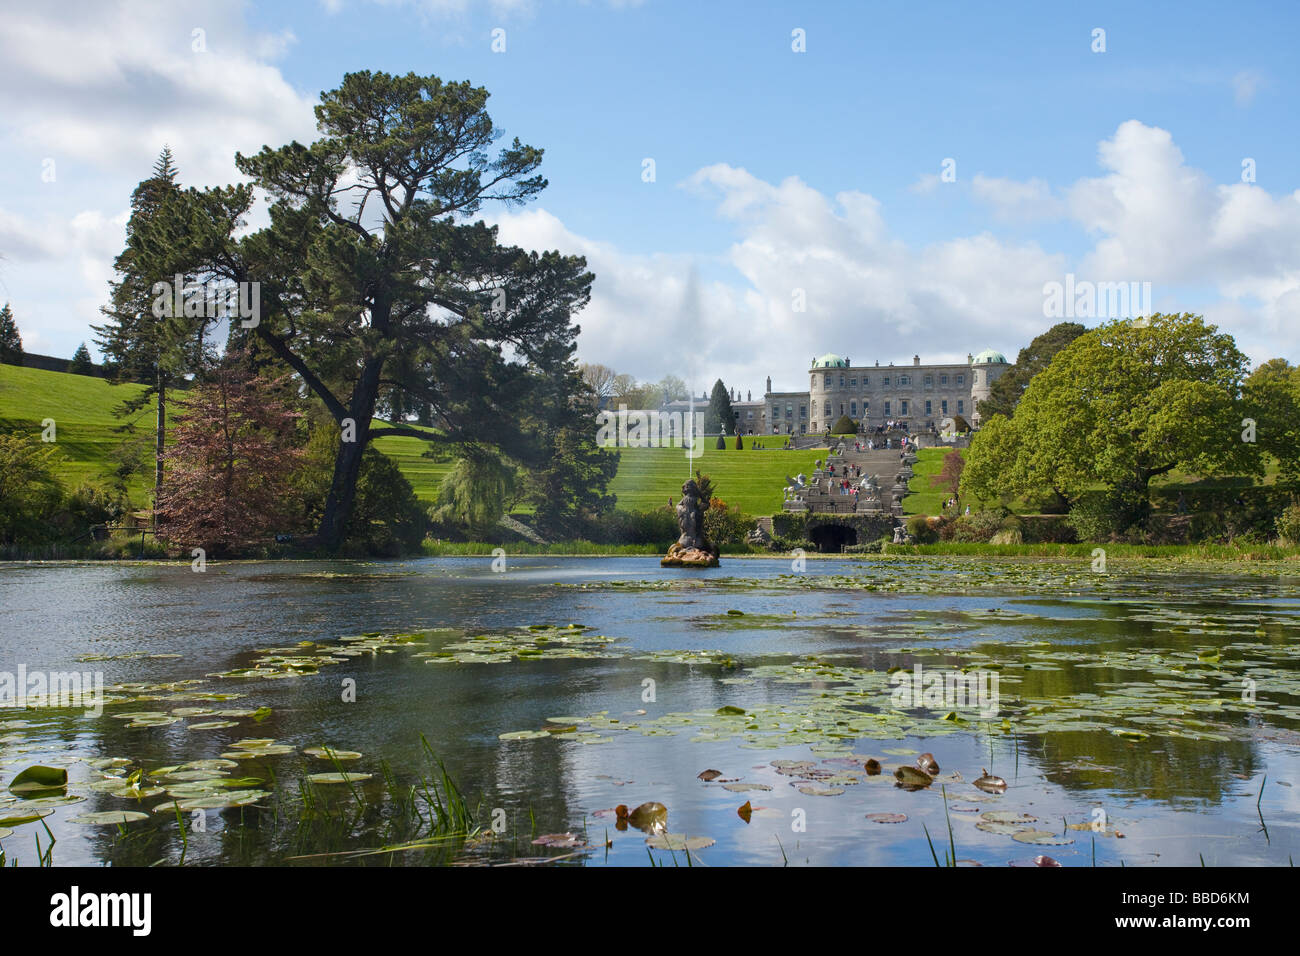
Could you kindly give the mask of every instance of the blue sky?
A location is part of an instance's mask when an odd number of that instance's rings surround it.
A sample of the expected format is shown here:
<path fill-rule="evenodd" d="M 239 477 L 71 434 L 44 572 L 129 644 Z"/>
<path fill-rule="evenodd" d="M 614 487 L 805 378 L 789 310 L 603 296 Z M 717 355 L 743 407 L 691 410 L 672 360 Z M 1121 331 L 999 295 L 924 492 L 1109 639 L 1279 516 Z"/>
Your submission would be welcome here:
<path fill-rule="evenodd" d="M 166 137 L 189 185 L 234 181 L 231 153 L 312 135 L 310 104 L 351 69 L 430 73 L 487 86 L 493 119 L 508 134 L 545 149 L 546 193 L 525 211 L 490 211 L 508 241 L 587 254 L 598 280 L 592 305 L 582 317 L 581 357 L 650 379 L 683 367 L 667 337 L 701 342 L 690 375 L 760 388 L 764 374 L 793 387 L 810 355 L 831 351 L 881 360 L 950 359 L 991 345 L 1011 355 L 1052 321 L 1041 313 L 1042 285 L 1072 271 L 1082 278 L 1152 282 L 1157 309 L 1199 311 L 1233 333 L 1253 358 L 1299 357 L 1294 330 L 1300 315 L 1300 216 L 1295 49 L 1300 8 L 1287 4 L 932 4 L 526 0 L 333 0 L 244 6 L 212 2 L 56 4 L 54 12 L 15 10 L 0 52 L 15 76 L 0 96 L 6 189 L 0 196 L 0 298 L 10 299 L 30 349 L 70 356 L 102 303 L 130 192 Z M 42 162 L 56 159 L 58 180 L 41 181 Z M 955 160 L 956 182 L 936 180 L 948 158 Z M 806 31 L 806 53 L 791 50 L 794 29 Z M 806 291 L 807 312 L 792 310 L 793 289 Z M 1241 182 L 1245 158 L 1255 160 L 1256 182 Z M 205 52 L 191 50 L 193 27 L 204 29 Z M 641 181 L 645 158 L 655 160 L 656 181 Z M 505 53 L 491 49 L 495 28 L 505 29 Z M 1095 28 L 1105 29 L 1105 52 L 1093 52 Z"/>

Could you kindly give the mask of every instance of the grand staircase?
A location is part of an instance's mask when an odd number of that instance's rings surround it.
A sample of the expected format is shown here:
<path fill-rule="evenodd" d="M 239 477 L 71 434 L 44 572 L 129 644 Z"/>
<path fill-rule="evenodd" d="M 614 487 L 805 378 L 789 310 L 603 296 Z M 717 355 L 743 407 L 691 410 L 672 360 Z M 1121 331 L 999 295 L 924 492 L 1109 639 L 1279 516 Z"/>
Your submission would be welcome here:
<path fill-rule="evenodd" d="M 907 486 L 916 459 L 912 448 L 900 449 L 903 432 L 859 437 L 849 436 L 837 441 L 821 464 L 806 480 L 803 486 L 791 485 L 786 490 L 785 511 L 824 514 L 903 514 L 902 499 L 908 493 Z M 846 478 L 860 489 L 857 496 L 841 493 L 840 482 Z M 893 447 L 867 449 L 868 438 L 882 446 L 888 438 Z M 875 480 L 873 488 L 870 479 L 873 475 Z"/>

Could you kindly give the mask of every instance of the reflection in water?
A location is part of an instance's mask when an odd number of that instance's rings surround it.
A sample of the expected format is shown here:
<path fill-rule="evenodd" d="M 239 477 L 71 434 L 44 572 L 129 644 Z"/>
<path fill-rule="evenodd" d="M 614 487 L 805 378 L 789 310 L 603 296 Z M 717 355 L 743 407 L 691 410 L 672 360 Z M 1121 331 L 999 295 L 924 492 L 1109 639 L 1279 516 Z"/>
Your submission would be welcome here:
<path fill-rule="evenodd" d="M 533 836 L 572 831 L 596 849 L 578 861 L 638 865 L 648 862 L 643 833 L 617 830 L 613 807 L 659 801 L 668 807 L 668 830 L 718 841 L 700 855 L 710 863 L 931 864 L 925 833 L 953 831 L 960 858 L 996 865 L 1046 852 L 1071 865 L 1163 864 L 1281 864 L 1296 852 L 1300 629 L 1297 579 L 1257 573 L 1088 573 L 1070 566 L 933 559 L 810 562 L 808 574 L 791 575 L 788 561 L 737 561 L 686 577 L 647 558 L 513 558 L 503 575 L 486 558 L 377 563 L 214 563 L 201 575 L 182 565 L 12 565 L 0 570 L 1 671 L 99 669 L 124 699 L 96 718 L 59 710 L 0 711 L 0 780 L 35 762 L 68 766 L 71 794 L 88 798 L 47 816 L 61 864 L 187 862 L 258 864 L 311 854 L 310 862 L 390 863 L 389 857 L 340 858 L 316 855 L 393 843 L 403 790 L 432 772 L 420 735 L 444 763 L 486 828 L 498 823 L 496 844 L 441 846 L 396 856 L 398 864 L 556 855 L 573 851 L 532 846 Z M 277 794 L 254 807 L 202 813 L 181 841 L 174 812 L 117 828 L 71 823 L 76 815 L 136 805 L 104 791 L 104 771 L 86 762 L 114 758 L 153 770 L 218 756 L 248 737 L 292 745 L 294 753 L 239 762 L 230 779 L 257 777 Z M 1002 704 L 991 721 L 942 708 L 891 708 L 889 671 L 919 666 L 943 673 L 996 672 Z M 356 809 L 338 832 L 302 837 L 297 779 L 333 767 L 300 751 L 316 745 L 360 751 L 360 807 L 349 786 L 319 787 L 317 799 Z M 23 865 L 33 864 L 31 822 L 4 828 L 29 802 L 0 795 L 0 845 Z M 926 750 L 944 771 L 932 786 L 911 793 L 895 788 L 891 772 Z M 1004 809 L 1035 817 L 1036 845 L 990 829 L 983 814 Z M 173 714 L 184 709 L 271 714 L 223 719 L 201 712 L 152 727 L 119 717 L 127 713 Z M 969 784 L 985 767 L 1008 780 L 1006 795 L 985 795 Z M 566 657 L 568 633 L 618 639 Z M 417 635 L 368 647 L 335 639 L 360 634 Z M 853 768 L 870 756 L 890 771 L 874 777 Z M 782 760 L 812 761 L 792 776 Z M 723 773 L 712 783 L 696 779 L 708 767 Z M 253 677 L 216 677 L 252 665 Z M 748 799 L 753 811 L 748 823 L 735 811 Z M 1104 831 L 1069 829 L 1102 819 Z"/>

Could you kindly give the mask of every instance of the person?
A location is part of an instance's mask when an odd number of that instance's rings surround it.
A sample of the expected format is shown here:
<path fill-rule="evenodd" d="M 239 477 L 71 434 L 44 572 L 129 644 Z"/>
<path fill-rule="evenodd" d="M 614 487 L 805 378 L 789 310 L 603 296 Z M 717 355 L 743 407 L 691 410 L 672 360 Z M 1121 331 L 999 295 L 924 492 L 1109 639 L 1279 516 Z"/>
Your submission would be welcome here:
<path fill-rule="evenodd" d="M 970 513 L 970 505 L 966 506 L 964 514 L 968 516 Z"/>

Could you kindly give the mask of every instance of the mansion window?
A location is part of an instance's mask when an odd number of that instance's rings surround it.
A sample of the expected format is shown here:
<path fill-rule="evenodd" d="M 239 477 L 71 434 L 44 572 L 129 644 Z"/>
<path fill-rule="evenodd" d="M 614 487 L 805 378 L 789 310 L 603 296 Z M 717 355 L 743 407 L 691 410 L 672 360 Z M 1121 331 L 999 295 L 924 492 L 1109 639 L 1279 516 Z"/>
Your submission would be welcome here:
<path fill-rule="evenodd" d="M 864 377 L 862 380 L 862 384 L 863 388 L 869 387 L 869 377 Z"/>
<path fill-rule="evenodd" d="M 857 402 L 853 400 L 850 404 L 851 415 L 855 418 L 857 417 Z"/>
<path fill-rule="evenodd" d="M 888 399 L 884 403 L 884 412 L 885 416 L 889 416 L 891 413 L 891 403 Z"/>
<path fill-rule="evenodd" d="M 845 383 L 844 376 L 841 375 L 839 378 L 839 387 L 842 389 Z"/>
<path fill-rule="evenodd" d="M 964 385 L 964 375 L 959 373 L 956 377 L 956 385 Z"/>
<path fill-rule="evenodd" d="M 933 384 L 933 375 L 925 375 L 924 378 L 924 385 L 927 387 L 931 387 Z"/>
<path fill-rule="evenodd" d="M 832 381 L 832 375 L 828 373 L 824 375 L 824 387 L 828 389 L 831 387 Z"/>
<path fill-rule="evenodd" d="M 883 386 L 887 386 L 890 384 L 890 380 L 888 376 L 882 377 L 882 382 Z"/>
<path fill-rule="evenodd" d="M 824 415 L 829 416 L 833 413 L 832 412 L 831 403 L 828 401 L 824 403 Z"/>
<path fill-rule="evenodd" d="M 964 400 L 957 400 L 957 409 L 959 415 L 964 413 Z"/>
<path fill-rule="evenodd" d="M 800 405 L 800 418 L 803 419 L 807 417 L 806 406 Z"/>
<path fill-rule="evenodd" d="M 932 414 L 932 404 L 931 400 L 925 400 L 925 414 L 928 416 Z"/>
<path fill-rule="evenodd" d="M 946 417 L 948 413 L 948 400 L 941 400 L 941 414 Z"/>
<path fill-rule="evenodd" d="M 942 374 L 940 377 L 940 384 L 944 386 L 949 385 L 949 378 L 947 374 Z"/>
<path fill-rule="evenodd" d="M 850 378 L 850 388 L 857 388 L 857 378 Z"/>
<path fill-rule="evenodd" d="M 908 400 L 902 400 L 900 404 L 901 406 L 901 414 L 905 416 L 908 414 Z"/>
<path fill-rule="evenodd" d="M 910 377 L 905 375 L 899 376 L 898 383 L 901 386 L 905 386 L 910 385 Z"/>

